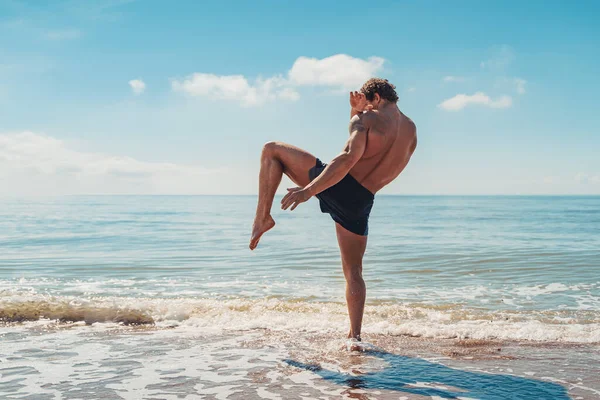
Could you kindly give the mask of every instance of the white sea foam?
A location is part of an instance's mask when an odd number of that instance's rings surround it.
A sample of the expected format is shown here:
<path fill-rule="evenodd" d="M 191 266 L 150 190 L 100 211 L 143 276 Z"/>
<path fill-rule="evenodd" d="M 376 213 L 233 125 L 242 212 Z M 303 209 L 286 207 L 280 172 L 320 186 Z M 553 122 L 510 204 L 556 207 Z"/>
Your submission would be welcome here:
<path fill-rule="evenodd" d="M 296 332 L 331 332 L 342 333 L 348 325 L 346 306 L 342 303 L 323 303 L 297 299 L 261 299 L 241 298 L 224 300 L 179 298 L 126 298 L 120 297 L 84 298 L 64 296 L 27 295 L 17 294 L 0 296 L 0 319 L 7 321 L 37 321 L 41 323 L 50 323 L 54 320 L 73 321 L 83 321 L 87 323 L 106 322 L 132 324 L 153 324 L 159 328 L 173 327 L 217 333 L 229 331 L 247 331 L 262 329 Z M 405 335 L 433 338 L 458 338 L 520 340 L 574 343 L 600 343 L 600 313 L 596 311 L 576 312 L 562 312 L 518 311 L 504 312 L 465 307 L 460 304 L 440 304 L 436 305 L 417 303 L 378 302 L 366 306 L 363 331 L 368 334 Z"/>
<path fill-rule="evenodd" d="M 214 298 L 225 299 L 235 297 L 259 298 L 274 297 L 282 299 L 294 297 L 329 302 L 343 299 L 343 280 L 333 285 L 311 284 L 303 280 L 268 280 L 249 275 L 245 275 L 236 280 L 211 280 L 210 276 L 200 280 L 172 279 L 168 278 L 158 279 L 70 279 L 66 280 L 46 278 L 41 278 L 10 280 L 0 280 L 0 296 L 20 294 L 30 296 L 36 294 L 51 296 L 71 296 L 81 298 L 119 297 L 123 296 L 145 298 Z M 369 282 L 369 301 L 379 301 L 432 304 L 449 303 L 463 304 L 473 307 L 482 306 L 492 310 L 522 310 L 534 308 L 540 310 L 600 310 L 600 282 L 594 282 L 568 285 L 558 282 L 541 285 L 520 285 L 516 284 L 504 285 L 473 285 L 461 287 L 441 287 L 434 285 L 427 285 L 415 287 L 379 287 Z"/>

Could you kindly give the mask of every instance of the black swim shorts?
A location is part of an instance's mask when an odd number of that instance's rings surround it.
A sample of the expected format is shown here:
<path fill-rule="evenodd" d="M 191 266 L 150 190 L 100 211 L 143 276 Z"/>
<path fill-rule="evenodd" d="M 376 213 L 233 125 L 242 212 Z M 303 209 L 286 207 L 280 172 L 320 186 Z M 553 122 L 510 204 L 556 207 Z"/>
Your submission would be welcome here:
<path fill-rule="evenodd" d="M 319 199 L 321 211 L 330 214 L 333 220 L 349 231 L 359 235 L 366 236 L 368 233 L 368 220 L 374 201 L 374 194 L 364 187 L 348 173 L 341 181 L 315 196 Z M 325 169 L 326 165 L 317 159 L 314 167 L 309 170 L 309 177 L 310 181 L 314 180 Z"/>

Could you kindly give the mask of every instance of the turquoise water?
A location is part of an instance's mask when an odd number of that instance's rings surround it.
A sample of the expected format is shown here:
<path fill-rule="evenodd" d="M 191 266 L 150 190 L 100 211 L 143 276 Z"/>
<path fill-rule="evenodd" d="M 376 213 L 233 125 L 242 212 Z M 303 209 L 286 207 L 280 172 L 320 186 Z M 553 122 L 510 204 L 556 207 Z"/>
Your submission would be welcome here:
<path fill-rule="evenodd" d="M 427 398 L 460 389 L 464 377 L 469 377 L 469 386 L 462 387 L 477 398 L 502 398 L 502 393 L 530 393 L 530 398 L 560 397 L 595 398 L 600 395 L 598 344 L 600 339 L 600 197 L 481 197 L 377 196 L 372 216 L 364 272 L 368 290 L 363 336 L 386 349 L 386 357 L 349 356 L 339 346 L 349 326 L 344 301 L 344 285 L 333 223 L 313 199 L 293 212 L 272 211 L 277 224 L 253 253 L 247 248 L 256 200 L 255 196 L 78 196 L 36 199 L 3 199 L 0 203 L 0 391 L 7 398 L 98 398 L 98 393 L 107 398 L 225 398 L 235 393 L 246 398 L 399 398 Z M 301 366 L 318 361 L 325 371 Z"/>
<path fill-rule="evenodd" d="M 0 205 L 0 283 L 3 288 L 35 288 L 35 292 L 65 295 L 192 297 L 220 298 L 229 297 L 262 298 L 269 296 L 325 301 L 341 301 L 343 280 L 332 220 L 318 212 L 317 202 L 312 201 L 290 213 L 274 208 L 273 213 L 278 225 L 265 235 L 256 252 L 248 251 L 247 244 L 256 201 L 254 197 L 99 196 L 95 197 L 67 197 L 38 200 L 4 200 Z M 600 197 L 421 197 L 379 196 L 370 221 L 371 231 L 364 267 L 370 301 L 383 300 L 440 304 L 461 304 L 493 310 L 597 310 L 600 303 Z"/>

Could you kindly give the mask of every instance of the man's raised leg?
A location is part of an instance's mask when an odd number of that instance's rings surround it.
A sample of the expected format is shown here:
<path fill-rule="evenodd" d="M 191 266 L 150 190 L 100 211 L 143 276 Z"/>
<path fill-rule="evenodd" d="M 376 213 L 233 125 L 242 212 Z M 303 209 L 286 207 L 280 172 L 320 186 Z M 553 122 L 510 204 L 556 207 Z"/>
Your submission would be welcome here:
<path fill-rule="evenodd" d="M 352 233 L 336 223 L 336 232 L 341 255 L 343 271 L 346 281 L 346 298 L 350 322 L 350 331 L 347 338 L 355 338 L 360 340 L 362 321 L 366 296 L 366 286 L 362 276 L 362 262 L 367 243 L 367 236 L 362 236 Z"/>
<path fill-rule="evenodd" d="M 252 231 L 249 248 L 254 250 L 263 234 L 274 226 L 275 222 L 270 213 L 274 197 L 284 172 L 296 185 L 304 187 L 310 183 L 308 174 L 310 169 L 316 164 L 316 158 L 308 152 L 294 146 L 279 142 L 269 142 L 263 148 L 261 156 L 261 164 L 259 176 L 259 195 L 257 209 Z"/>

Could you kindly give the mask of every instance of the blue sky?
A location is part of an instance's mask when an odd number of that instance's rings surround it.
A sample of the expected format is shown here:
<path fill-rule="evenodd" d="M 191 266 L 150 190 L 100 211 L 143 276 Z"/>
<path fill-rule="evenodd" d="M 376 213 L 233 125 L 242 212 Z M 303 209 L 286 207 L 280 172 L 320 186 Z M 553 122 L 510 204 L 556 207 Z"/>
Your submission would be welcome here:
<path fill-rule="evenodd" d="M 295 144 L 326 160 L 335 156 L 346 140 L 349 109 L 346 92 L 370 76 L 382 76 L 395 84 L 400 97 L 399 107 L 417 124 L 420 145 L 405 172 L 381 193 L 406 194 L 600 194 L 600 118 L 598 114 L 600 32 L 595 17 L 600 14 L 600 3 L 592 1 L 501 1 L 446 1 L 344 2 L 343 8 L 332 2 L 230 1 L 226 2 L 104 1 L 0 1 L 0 182 L 3 194 L 34 195 L 92 193 L 256 194 L 259 152 L 265 141 L 280 140 Z"/>

